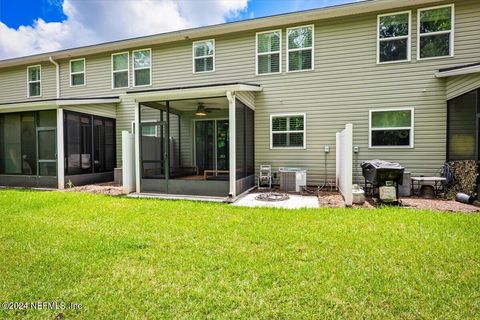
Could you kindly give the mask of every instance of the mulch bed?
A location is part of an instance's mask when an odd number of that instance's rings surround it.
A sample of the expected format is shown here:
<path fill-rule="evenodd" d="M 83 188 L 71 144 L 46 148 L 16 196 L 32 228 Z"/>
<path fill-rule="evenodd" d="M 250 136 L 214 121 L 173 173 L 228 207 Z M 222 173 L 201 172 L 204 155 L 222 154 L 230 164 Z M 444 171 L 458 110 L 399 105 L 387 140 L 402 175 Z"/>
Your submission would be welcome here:
<path fill-rule="evenodd" d="M 411 198 L 402 198 L 401 201 L 404 207 L 419 209 L 428 209 L 438 211 L 461 212 L 476 212 L 480 211 L 480 207 L 473 205 L 466 204 L 458 202 L 453 200 L 433 199 L 426 199 L 413 197 Z"/>
<path fill-rule="evenodd" d="M 408 198 L 401 198 L 401 206 L 406 208 L 453 212 L 480 212 L 480 207 L 476 205 L 471 205 L 458 202 L 453 200 L 435 199 L 426 199 L 415 197 Z M 343 198 L 338 192 L 320 192 L 319 196 L 320 206 L 325 208 L 343 208 L 345 205 Z M 353 208 L 362 208 L 373 209 L 381 205 L 373 200 L 372 198 L 367 198 L 365 203 L 362 205 L 353 205 Z"/>
<path fill-rule="evenodd" d="M 100 184 L 95 184 L 76 187 L 64 189 L 66 190 L 63 191 L 68 192 L 82 192 L 96 194 L 101 194 L 114 196 L 118 196 L 123 195 L 123 190 L 122 186 L 117 185 L 113 183 L 98 183 Z"/>

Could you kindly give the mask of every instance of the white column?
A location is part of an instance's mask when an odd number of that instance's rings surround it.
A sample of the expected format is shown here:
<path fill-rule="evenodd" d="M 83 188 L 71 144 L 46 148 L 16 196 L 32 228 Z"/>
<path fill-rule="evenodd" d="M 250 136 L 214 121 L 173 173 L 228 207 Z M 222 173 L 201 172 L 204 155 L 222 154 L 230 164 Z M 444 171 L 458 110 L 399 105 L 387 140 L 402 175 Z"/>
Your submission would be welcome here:
<path fill-rule="evenodd" d="M 135 141 L 134 146 L 135 144 L 135 168 L 136 188 L 136 192 L 139 193 L 141 189 L 140 187 L 141 183 L 141 174 L 140 169 L 141 171 L 140 160 L 140 136 L 141 131 L 140 126 L 140 105 L 139 103 L 135 103 L 135 115 L 134 119 L 135 123 L 135 138 L 134 136 Z"/>
<path fill-rule="evenodd" d="M 56 128 L 57 136 L 57 169 L 58 189 L 65 189 L 65 169 L 64 164 L 65 166 L 64 145 L 64 130 L 63 123 L 64 125 L 63 116 L 63 109 L 58 107 L 57 112 L 57 130 Z"/>
<path fill-rule="evenodd" d="M 229 193 L 231 197 L 236 197 L 236 137 L 235 132 L 236 134 L 235 105 L 235 96 L 231 91 L 227 92 L 227 96 L 229 103 L 229 165 L 230 169 L 229 176 L 229 188 L 230 192 Z"/>

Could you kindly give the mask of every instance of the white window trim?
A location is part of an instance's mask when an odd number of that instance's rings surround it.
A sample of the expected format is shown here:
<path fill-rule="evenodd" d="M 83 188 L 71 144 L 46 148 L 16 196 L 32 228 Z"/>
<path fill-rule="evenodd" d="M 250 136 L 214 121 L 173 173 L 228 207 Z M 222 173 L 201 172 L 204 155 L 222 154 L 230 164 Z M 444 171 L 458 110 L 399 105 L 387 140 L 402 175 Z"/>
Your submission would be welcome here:
<path fill-rule="evenodd" d="M 216 68 L 216 46 L 215 39 L 205 39 L 207 40 L 194 41 L 192 44 L 192 70 L 193 74 L 199 74 L 206 73 L 215 72 Z M 195 45 L 196 43 L 209 42 L 207 41 L 212 41 L 213 45 L 213 54 L 209 55 L 197 56 L 196 58 L 195 53 Z M 212 56 L 213 60 L 213 68 L 212 70 L 202 71 L 195 71 L 195 59 L 200 58 L 207 58 Z"/>
<path fill-rule="evenodd" d="M 41 85 L 42 78 L 42 74 L 41 69 L 42 71 L 41 65 L 32 65 L 27 67 L 27 98 L 37 98 L 42 97 L 42 83 Z M 39 72 L 40 80 L 32 81 L 30 81 L 29 76 L 29 70 L 32 68 L 37 68 L 35 67 L 39 67 Z M 30 91 L 30 83 L 39 83 L 40 85 L 40 94 L 35 96 L 31 96 Z"/>
<path fill-rule="evenodd" d="M 278 150 L 276 149 L 285 150 L 306 149 L 307 143 L 306 139 L 307 125 L 306 113 L 280 113 L 278 114 L 270 114 L 270 122 L 269 126 L 270 136 L 270 149 L 273 150 Z M 279 131 L 275 131 L 275 133 L 272 129 L 272 122 L 273 118 L 278 117 L 293 117 L 295 116 L 302 116 L 304 120 L 304 129 L 302 130 L 295 130 Z M 303 147 L 273 147 L 273 134 L 276 133 L 301 133 L 299 132 L 303 132 Z"/>
<path fill-rule="evenodd" d="M 256 62 L 255 60 L 256 66 L 256 75 L 259 76 L 269 75 L 280 74 L 282 73 L 282 30 L 280 29 L 275 29 L 277 30 L 272 30 L 260 32 L 257 32 L 256 35 L 255 42 L 256 40 L 255 52 Z M 279 50 L 277 51 L 272 51 L 260 53 L 258 51 L 258 36 L 262 34 L 274 33 L 275 32 L 279 32 L 280 36 Z M 262 55 L 269 55 L 274 54 L 276 53 L 280 54 L 279 55 L 279 71 L 277 72 L 272 72 L 259 74 L 258 69 L 258 57 Z"/>
<path fill-rule="evenodd" d="M 111 56 L 111 76 L 112 84 L 111 82 L 112 88 L 112 90 L 129 88 L 130 84 L 130 56 L 128 51 L 124 52 L 113 53 Z M 127 69 L 118 70 L 114 70 L 113 56 L 120 55 L 122 54 L 127 54 Z M 127 86 L 121 87 L 115 87 L 114 84 L 114 73 L 123 72 L 124 72 L 127 71 L 127 77 L 128 81 L 127 82 Z"/>
<path fill-rule="evenodd" d="M 377 64 L 391 64 L 396 63 L 411 62 L 411 48 L 412 14 L 412 10 L 406 11 L 383 14 L 377 16 Z M 380 38 L 380 19 L 383 17 L 404 14 L 408 14 L 409 18 L 408 19 L 408 36 L 399 36 L 387 38 Z M 383 41 L 401 40 L 402 39 L 407 39 L 407 59 L 403 60 L 390 61 L 380 62 L 380 42 Z"/>
<path fill-rule="evenodd" d="M 414 117 L 415 119 L 414 107 L 406 107 L 404 108 L 388 108 L 370 109 L 369 112 L 369 148 L 374 149 L 414 149 L 414 130 L 415 124 Z M 377 112 L 384 112 L 387 111 L 411 111 L 411 127 L 401 127 L 379 128 L 374 129 L 371 127 L 372 123 L 372 113 Z M 372 146 L 372 131 L 385 130 L 406 130 L 410 130 L 410 142 L 408 146 Z"/>
<path fill-rule="evenodd" d="M 154 137 L 158 137 L 158 126 L 155 126 L 155 134 L 153 135 L 146 135 L 144 136 Z M 132 121 L 131 124 L 131 133 L 134 134 L 135 132 L 135 121 Z M 154 120 L 144 120 L 140 122 L 143 123 L 155 123 L 160 121 Z M 141 129 L 141 126 L 140 127 Z"/>
<path fill-rule="evenodd" d="M 417 11 L 417 60 L 429 60 L 446 58 L 450 58 L 454 57 L 454 49 L 455 27 L 455 8 L 454 4 L 449 4 L 447 5 L 443 5 L 425 8 L 419 9 Z M 420 55 L 420 40 L 421 36 L 420 31 L 420 14 L 422 11 L 426 11 L 443 8 L 448 8 L 446 7 L 451 7 L 451 28 L 449 31 L 445 31 L 426 33 L 421 34 L 424 36 L 428 36 L 442 34 L 450 34 L 450 54 L 448 55 L 435 57 L 421 58 Z"/>
<path fill-rule="evenodd" d="M 288 73 L 312 71 L 314 70 L 315 62 L 314 54 L 315 42 L 315 32 L 314 24 L 297 26 L 294 27 L 286 28 L 286 44 L 287 48 L 286 59 L 286 69 Z M 307 28 L 309 27 L 313 28 L 312 29 L 312 44 L 310 48 L 302 48 L 290 49 L 289 46 L 288 36 L 289 30 L 301 28 Z M 293 70 L 289 70 L 289 54 L 290 52 L 307 50 L 312 49 L 312 54 L 311 69 Z"/>
<path fill-rule="evenodd" d="M 85 58 L 81 58 L 79 59 L 73 59 L 69 61 L 69 70 L 70 78 L 69 83 L 70 81 L 70 87 L 86 86 L 87 81 L 86 76 L 86 60 Z M 82 61 L 83 59 L 84 64 L 84 68 L 83 72 L 72 72 L 72 62 L 78 61 Z M 73 85 L 72 82 L 72 75 L 76 75 L 77 74 L 84 74 L 84 83 L 80 85 Z"/>
<path fill-rule="evenodd" d="M 144 87 L 151 86 L 152 84 L 152 61 L 153 63 L 152 54 L 152 49 L 150 48 L 146 48 L 144 49 L 133 50 L 132 53 L 132 58 L 133 78 L 133 86 L 136 87 Z M 141 51 L 149 51 L 150 55 L 150 63 L 149 67 L 135 68 L 135 64 L 134 62 L 135 52 L 139 52 Z M 142 85 L 138 85 L 136 84 L 135 75 L 135 71 L 138 70 L 145 70 L 148 69 L 150 70 L 150 75 L 149 84 Z"/>

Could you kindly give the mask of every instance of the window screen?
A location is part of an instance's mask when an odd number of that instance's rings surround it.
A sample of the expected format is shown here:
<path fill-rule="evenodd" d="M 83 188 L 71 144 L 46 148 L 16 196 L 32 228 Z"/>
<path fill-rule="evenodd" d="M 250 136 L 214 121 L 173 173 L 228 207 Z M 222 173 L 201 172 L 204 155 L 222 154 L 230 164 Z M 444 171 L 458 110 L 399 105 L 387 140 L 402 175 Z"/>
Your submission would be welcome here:
<path fill-rule="evenodd" d="M 473 91 L 454 99 L 450 100 L 448 104 L 448 146 L 447 157 L 449 161 L 462 160 L 476 160 L 476 138 L 477 126 L 476 122 L 477 104 L 477 91 Z"/>

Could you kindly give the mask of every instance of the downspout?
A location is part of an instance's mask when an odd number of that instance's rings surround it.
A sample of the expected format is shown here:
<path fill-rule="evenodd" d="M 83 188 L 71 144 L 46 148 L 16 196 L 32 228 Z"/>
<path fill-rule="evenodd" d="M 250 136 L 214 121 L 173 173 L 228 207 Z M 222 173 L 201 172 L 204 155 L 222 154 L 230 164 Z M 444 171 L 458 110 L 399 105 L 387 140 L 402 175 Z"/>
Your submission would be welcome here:
<path fill-rule="evenodd" d="M 50 62 L 55 65 L 56 69 L 56 98 L 59 99 L 60 97 L 60 68 L 58 63 L 54 60 L 52 56 L 50 56 L 49 59 Z"/>

